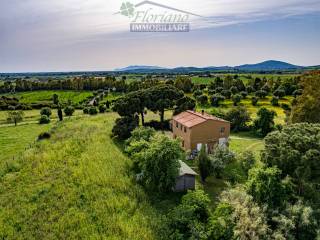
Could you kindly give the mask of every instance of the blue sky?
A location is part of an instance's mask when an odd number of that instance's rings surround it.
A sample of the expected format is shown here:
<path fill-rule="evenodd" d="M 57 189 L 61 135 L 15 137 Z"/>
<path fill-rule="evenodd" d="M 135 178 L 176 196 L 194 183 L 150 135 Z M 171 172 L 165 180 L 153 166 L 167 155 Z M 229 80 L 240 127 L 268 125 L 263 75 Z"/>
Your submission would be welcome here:
<path fill-rule="evenodd" d="M 320 30 L 320 0 L 306 0 L 266 1 L 256 0 L 176 0 L 156 1 L 160 3 L 208 17 L 205 21 L 201 18 L 190 18 L 192 31 L 185 33 L 133 33 L 129 32 L 130 19 L 121 15 L 114 15 L 120 8 L 122 1 L 116 0 L 47 0 L 43 1 L 35 0 L 0 0 L 0 72 L 68 71 L 97 70 L 108 70 L 129 65 L 155 65 L 167 67 L 186 66 L 208 66 L 237 65 L 262 61 L 272 59 L 285 61 L 299 65 L 320 65 Z M 130 1 L 135 4 L 141 1 Z"/>

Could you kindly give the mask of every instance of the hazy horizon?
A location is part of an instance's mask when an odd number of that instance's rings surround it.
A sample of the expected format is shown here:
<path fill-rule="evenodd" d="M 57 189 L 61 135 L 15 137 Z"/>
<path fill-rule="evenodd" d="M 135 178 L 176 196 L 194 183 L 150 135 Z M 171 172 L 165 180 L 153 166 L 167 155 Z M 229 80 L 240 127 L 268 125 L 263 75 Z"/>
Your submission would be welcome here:
<path fill-rule="evenodd" d="M 45 1 L 27 0 L 22 2 L 18 0 L 2 0 L 0 12 L 0 72 L 55 72 L 78 71 L 108 71 L 132 65 L 142 65 L 166 67 L 171 68 L 183 66 L 205 67 L 210 66 L 236 66 L 244 64 L 252 64 L 270 60 L 282 61 L 301 66 L 320 65 L 319 52 L 320 33 L 318 29 L 320 22 L 320 2 L 312 0 L 305 1 L 299 0 L 291 0 L 281 1 L 271 0 L 267 2 L 260 0 L 203 0 L 199 1 L 191 0 L 160 0 L 156 2 L 195 13 L 207 17 L 203 18 L 194 17 L 190 19 L 191 31 L 186 33 L 135 33 L 129 32 L 129 19 L 124 16 L 115 14 L 120 8 L 123 1 L 97 0 L 49 0 Z M 129 1 L 137 4 L 142 1 Z"/>

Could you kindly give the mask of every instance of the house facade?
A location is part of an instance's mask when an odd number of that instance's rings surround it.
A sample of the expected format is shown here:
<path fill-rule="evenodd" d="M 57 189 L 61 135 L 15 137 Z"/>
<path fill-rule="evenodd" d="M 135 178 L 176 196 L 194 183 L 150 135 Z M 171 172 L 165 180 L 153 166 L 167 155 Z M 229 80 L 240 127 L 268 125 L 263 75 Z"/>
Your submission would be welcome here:
<path fill-rule="evenodd" d="M 199 113 L 194 111 L 188 110 L 177 115 L 172 118 L 171 125 L 174 138 L 180 138 L 182 141 L 182 147 L 186 150 L 200 150 L 202 145 L 204 144 L 208 152 L 212 152 L 215 146 L 219 145 L 223 145 L 227 146 L 229 138 L 230 132 L 230 122 L 220 118 L 204 113 L 205 112 Z"/>

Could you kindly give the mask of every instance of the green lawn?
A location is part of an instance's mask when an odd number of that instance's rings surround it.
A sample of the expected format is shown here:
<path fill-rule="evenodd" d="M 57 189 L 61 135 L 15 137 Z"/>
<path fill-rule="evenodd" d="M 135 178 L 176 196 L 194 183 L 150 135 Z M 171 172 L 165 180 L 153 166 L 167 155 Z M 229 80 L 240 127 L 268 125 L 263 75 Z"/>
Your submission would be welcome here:
<path fill-rule="evenodd" d="M 24 118 L 22 123 L 18 123 L 21 124 L 25 124 L 34 123 L 38 122 L 38 121 L 40 117 L 40 110 L 25 110 L 24 113 Z M 6 124 L 4 125 L 8 125 L 7 122 L 7 111 L 0 111 L 0 126 Z M 56 120 L 58 119 L 57 111 L 56 109 L 52 109 L 52 114 L 50 118 L 55 121 Z M 78 116 L 83 114 L 83 111 L 81 110 L 75 110 L 74 116 Z"/>
<path fill-rule="evenodd" d="M 52 97 L 55 93 L 59 96 L 59 100 L 62 102 L 66 102 L 70 100 L 74 103 L 78 103 L 86 99 L 87 97 L 92 96 L 92 92 L 88 91 L 32 91 L 28 92 L 25 92 L 17 93 L 13 95 L 6 95 L 9 96 L 14 96 L 18 98 L 19 98 L 20 102 L 23 103 L 35 103 L 48 102 L 52 102 Z"/>
<path fill-rule="evenodd" d="M 0 164 L 5 160 L 15 157 L 24 151 L 26 147 L 30 147 L 30 144 L 33 144 L 36 139 L 41 132 L 47 131 L 51 128 L 51 124 L 47 125 L 33 124 L 26 124 L 28 125 L 23 125 L 15 127 L 14 126 L 6 127 L 0 127 Z"/>
<path fill-rule="evenodd" d="M 110 135 L 116 114 L 111 113 L 79 119 L 71 119 L 59 124 L 51 139 L 36 143 L 36 146 L 28 150 L 19 158 L 2 165 L 0 169 L 0 239 L 130 239 L 159 239 L 160 215 L 156 208 L 151 205 L 149 198 L 131 176 L 128 171 L 131 161 L 122 152 L 116 143 L 111 139 Z M 18 129 L 11 128 L 13 134 L 17 134 Z M 30 128 L 29 132 L 35 132 Z M 26 130 L 21 128 L 20 132 Z"/>

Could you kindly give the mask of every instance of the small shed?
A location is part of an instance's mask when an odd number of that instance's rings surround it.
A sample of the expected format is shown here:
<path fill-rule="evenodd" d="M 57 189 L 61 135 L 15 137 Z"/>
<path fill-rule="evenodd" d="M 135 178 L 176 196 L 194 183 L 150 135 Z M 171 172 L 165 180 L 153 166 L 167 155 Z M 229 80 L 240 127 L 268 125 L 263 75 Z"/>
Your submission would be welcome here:
<path fill-rule="evenodd" d="M 177 178 L 175 188 L 174 186 L 174 191 L 177 192 L 181 192 L 189 190 L 194 190 L 195 188 L 195 178 L 197 174 L 197 173 L 190 168 L 187 164 L 182 161 L 178 161 L 180 162 L 180 166 L 179 175 Z"/>

